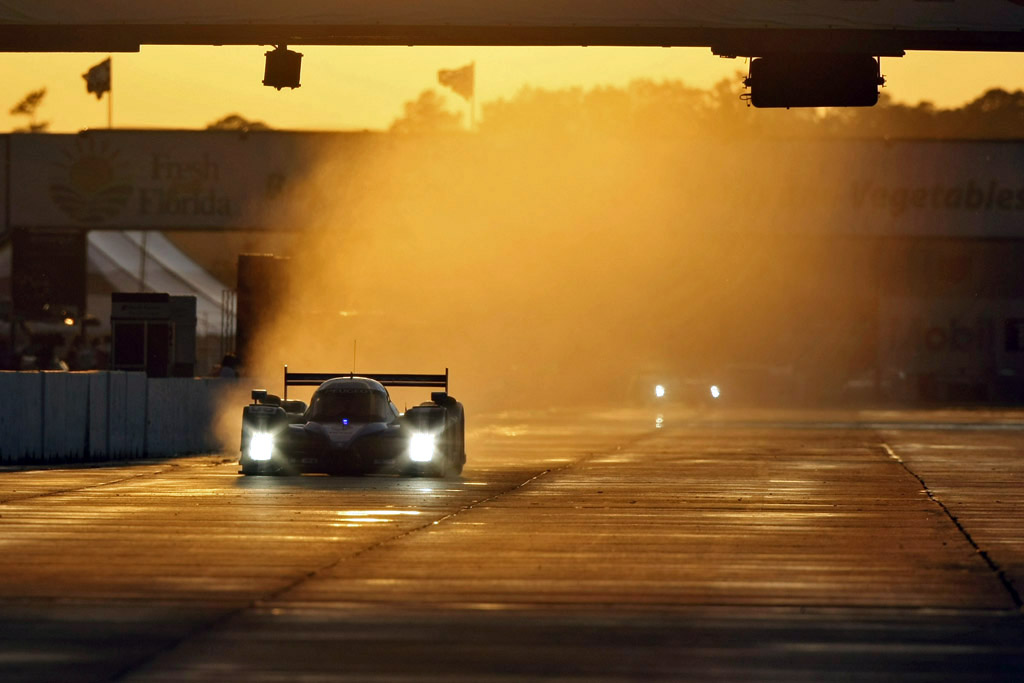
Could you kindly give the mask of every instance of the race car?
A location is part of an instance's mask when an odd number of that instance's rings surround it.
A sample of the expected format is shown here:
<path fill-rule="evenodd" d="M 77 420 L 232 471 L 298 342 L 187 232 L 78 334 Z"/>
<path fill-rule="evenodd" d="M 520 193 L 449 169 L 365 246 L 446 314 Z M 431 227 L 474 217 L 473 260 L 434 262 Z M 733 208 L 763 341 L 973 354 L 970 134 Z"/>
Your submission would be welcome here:
<path fill-rule="evenodd" d="M 706 406 L 720 406 L 723 402 L 723 388 L 716 381 L 682 375 L 671 371 L 661 370 L 634 373 L 628 384 L 628 399 L 631 404 L 645 407 L 672 404 L 696 408 Z"/>
<path fill-rule="evenodd" d="M 339 475 L 356 475 L 377 472 L 392 472 L 416 476 L 443 477 L 460 475 L 465 463 L 465 413 L 462 405 L 448 394 L 448 371 L 441 375 L 290 373 L 285 365 L 283 399 L 262 389 L 252 390 L 253 403 L 243 408 L 240 469 L 242 475 L 276 474 L 283 475 L 311 472 Z M 388 393 L 387 386 L 444 388 L 431 393 L 431 399 L 400 414 Z M 287 399 L 289 386 L 318 386 L 309 403 Z"/>

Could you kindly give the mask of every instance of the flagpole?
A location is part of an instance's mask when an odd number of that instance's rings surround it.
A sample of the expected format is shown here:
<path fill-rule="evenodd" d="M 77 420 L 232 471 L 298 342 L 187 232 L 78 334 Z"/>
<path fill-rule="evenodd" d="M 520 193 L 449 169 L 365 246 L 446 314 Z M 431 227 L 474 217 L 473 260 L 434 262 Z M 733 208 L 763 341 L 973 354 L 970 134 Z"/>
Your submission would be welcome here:
<path fill-rule="evenodd" d="M 112 57 L 107 57 L 110 61 L 110 66 L 109 87 L 107 92 L 108 100 L 108 129 L 112 129 L 112 99 L 113 95 L 112 84 Z"/>

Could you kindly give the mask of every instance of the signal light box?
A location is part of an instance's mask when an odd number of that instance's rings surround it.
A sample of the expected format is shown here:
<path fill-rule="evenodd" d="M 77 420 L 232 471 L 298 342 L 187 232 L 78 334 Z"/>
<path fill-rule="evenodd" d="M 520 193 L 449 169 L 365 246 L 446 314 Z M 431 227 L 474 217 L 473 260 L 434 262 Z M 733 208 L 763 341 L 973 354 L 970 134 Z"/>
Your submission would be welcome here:
<path fill-rule="evenodd" d="M 753 59 L 750 66 L 750 74 L 745 83 L 750 89 L 750 100 L 755 108 L 820 107 L 871 107 L 878 103 L 879 87 L 885 81 L 881 78 L 879 62 L 871 55 L 848 54 L 777 54 Z"/>

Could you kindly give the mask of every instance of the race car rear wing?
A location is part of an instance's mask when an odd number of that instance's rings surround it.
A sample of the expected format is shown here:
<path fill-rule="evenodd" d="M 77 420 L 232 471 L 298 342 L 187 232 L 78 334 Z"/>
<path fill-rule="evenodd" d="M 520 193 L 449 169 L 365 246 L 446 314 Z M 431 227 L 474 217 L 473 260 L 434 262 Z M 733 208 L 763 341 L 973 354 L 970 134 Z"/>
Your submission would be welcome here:
<path fill-rule="evenodd" d="M 303 373 L 289 372 L 287 364 L 284 368 L 284 399 L 287 400 L 288 386 L 318 386 L 327 380 L 342 377 L 363 377 L 380 382 L 383 386 L 406 387 L 443 388 L 447 394 L 448 388 L 449 375 L 447 367 L 444 374 L 389 374 L 367 373 Z"/>

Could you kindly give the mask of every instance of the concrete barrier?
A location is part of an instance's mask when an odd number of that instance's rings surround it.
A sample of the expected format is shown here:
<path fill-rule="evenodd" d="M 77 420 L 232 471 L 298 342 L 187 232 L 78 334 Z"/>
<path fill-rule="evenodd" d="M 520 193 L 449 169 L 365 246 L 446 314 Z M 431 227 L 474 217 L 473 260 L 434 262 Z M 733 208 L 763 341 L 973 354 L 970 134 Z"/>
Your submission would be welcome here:
<path fill-rule="evenodd" d="M 42 461 L 74 462 L 82 460 L 87 450 L 89 419 L 89 375 L 80 373 L 54 372 L 42 372 Z"/>
<path fill-rule="evenodd" d="M 102 374 L 108 375 L 107 431 L 108 444 L 107 451 L 107 459 L 127 459 L 144 457 L 146 453 L 146 422 L 148 395 L 148 381 L 144 373 L 114 371 Z"/>
<path fill-rule="evenodd" d="M 147 378 L 143 373 L 109 372 L 66 373 L 58 372 L 0 372 L 0 462 L 7 464 L 41 464 L 172 456 L 220 450 L 213 431 L 217 401 L 225 379 Z"/>
<path fill-rule="evenodd" d="M 131 439 L 128 412 L 137 410 L 134 404 L 142 403 L 144 411 L 145 395 L 138 395 L 133 398 L 128 396 L 128 373 L 122 372 L 110 372 L 105 374 L 108 380 L 107 450 L 106 457 L 114 459 L 132 456 L 130 444 L 138 439 Z"/>
<path fill-rule="evenodd" d="M 193 452 L 191 436 L 196 430 L 204 431 L 204 423 L 196 421 L 198 411 L 193 387 L 198 383 L 194 380 L 177 378 L 155 378 L 148 381 L 146 425 L 146 451 L 152 456 L 166 456 L 184 452 Z"/>
<path fill-rule="evenodd" d="M 124 451 L 119 457 L 130 458 L 147 457 L 147 445 L 146 422 L 148 403 L 148 380 L 144 373 L 134 372 L 127 372 L 125 376 L 125 385 L 126 405 L 124 415 L 124 427 L 126 438 L 126 447 Z"/>
<path fill-rule="evenodd" d="M 191 417 L 195 422 L 195 428 L 187 431 L 188 439 L 183 446 L 188 452 L 213 452 L 221 450 L 222 446 L 219 442 L 216 432 L 216 423 L 219 405 L 228 387 L 233 387 L 236 382 L 226 379 L 205 378 L 193 381 L 190 385 L 192 393 L 190 403 L 193 407 Z M 237 411 L 241 413 L 241 405 Z"/>
<path fill-rule="evenodd" d="M 242 406 L 249 401 L 238 402 L 237 391 L 240 382 L 248 383 L 252 379 L 218 379 L 208 378 L 203 380 L 205 386 L 204 397 L 206 404 L 205 411 L 208 416 L 207 430 L 203 437 L 204 451 L 209 452 L 221 451 L 226 448 L 230 451 L 238 452 L 238 444 L 233 441 L 226 444 L 221 441 L 222 433 L 219 422 L 223 414 L 224 405 L 230 406 L 229 411 L 233 408 L 240 421 Z"/>
<path fill-rule="evenodd" d="M 43 373 L 0 372 L 0 462 L 6 463 L 37 461 L 41 460 L 43 452 L 43 428 L 42 397 Z"/>
<path fill-rule="evenodd" d="M 88 372 L 89 382 L 89 425 L 88 442 L 86 448 L 86 458 L 90 460 L 97 460 L 106 457 L 110 450 L 109 426 L 108 424 L 110 411 L 109 398 L 110 373 L 104 372 Z"/>

